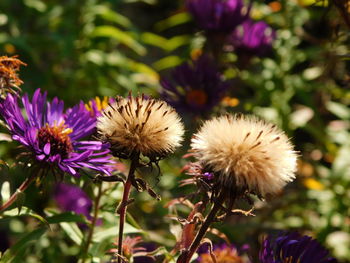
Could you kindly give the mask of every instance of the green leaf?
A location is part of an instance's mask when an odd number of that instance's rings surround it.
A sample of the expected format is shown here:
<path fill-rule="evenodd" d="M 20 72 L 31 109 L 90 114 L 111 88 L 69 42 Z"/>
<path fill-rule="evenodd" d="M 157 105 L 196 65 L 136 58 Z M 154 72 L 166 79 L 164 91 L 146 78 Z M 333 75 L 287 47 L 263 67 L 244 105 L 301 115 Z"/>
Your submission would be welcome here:
<path fill-rule="evenodd" d="M 326 108 L 332 113 L 338 117 L 342 119 L 350 119 L 350 109 L 346 106 L 342 104 L 335 102 L 330 101 L 326 103 Z"/>
<path fill-rule="evenodd" d="M 5 252 L 1 258 L 1 262 L 11 262 L 20 251 L 24 249 L 32 243 L 35 242 L 46 232 L 47 228 L 39 228 L 25 235 L 15 244 L 9 249 Z"/>
<path fill-rule="evenodd" d="M 178 13 L 166 19 L 159 22 L 155 25 L 155 29 L 158 31 L 162 31 L 178 25 L 180 25 L 188 22 L 191 20 L 191 16 L 186 12 L 181 12 L 183 13 Z"/>
<path fill-rule="evenodd" d="M 111 26 L 103 25 L 105 26 L 100 26 L 95 28 L 95 29 L 91 34 L 92 37 L 105 37 L 115 39 L 119 41 L 121 43 L 127 46 L 139 55 L 143 56 L 144 55 L 146 54 L 146 50 L 141 44 L 136 41 L 130 33 L 121 30 L 115 27 Z"/>
<path fill-rule="evenodd" d="M 34 9 L 38 11 L 39 12 L 45 12 L 47 10 L 47 6 L 43 1 L 37 0 L 25 0 L 23 1 L 26 6 Z"/>
<path fill-rule="evenodd" d="M 83 239 L 83 235 L 76 223 L 72 223 L 63 222 L 59 223 L 59 224 L 64 231 L 72 241 L 76 243 L 77 245 L 81 245 Z"/>
<path fill-rule="evenodd" d="M 173 51 L 179 47 L 185 45 L 189 44 L 191 40 L 191 37 L 187 35 L 180 36 L 176 36 L 170 39 L 167 39 L 159 35 L 152 33 L 148 32 L 144 32 L 141 36 L 142 41 L 147 44 L 152 45 L 167 51 L 169 52 Z"/>
<path fill-rule="evenodd" d="M 112 238 L 116 236 L 119 230 L 119 226 L 117 225 L 98 232 L 94 233 L 93 240 L 95 242 L 100 242 L 108 238 Z M 134 227 L 127 223 L 125 223 L 124 228 L 124 234 L 133 233 L 139 233 L 144 232 L 140 229 L 138 229 Z"/>
<path fill-rule="evenodd" d="M 104 19 L 108 21 L 113 22 L 117 24 L 126 28 L 130 28 L 132 25 L 132 24 L 128 18 L 114 11 L 106 6 L 102 5 L 97 5 L 92 8 L 94 8 L 93 12 L 98 15 L 102 17 Z"/>
<path fill-rule="evenodd" d="M 47 218 L 47 222 L 50 224 L 58 224 L 64 222 L 71 222 L 82 223 L 86 223 L 87 221 L 83 215 L 79 215 L 72 212 L 64 212 L 66 213 L 57 214 Z"/>
<path fill-rule="evenodd" d="M 159 60 L 154 63 L 153 62 L 153 67 L 157 70 L 159 71 L 162 70 L 174 67 L 178 65 L 182 62 L 182 59 L 180 57 L 176 56 L 168 56 Z"/>
<path fill-rule="evenodd" d="M 167 49 L 168 41 L 167 39 L 159 35 L 150 32 L 146 32 L 141 35 L 141 38 L 144 43 L 158 47 L 162 49 Z"/>
<path fill-rule="evenodd" d="M 18 209 L 18 214 L 20 214 L 22 208 L 25 201 L 25 193 L 21 191 L 17 190 L 18 193 L 17 194 L 16 204 Z"/>
<path fill-rule="evenodd" d="M 43 217 L 27 207 L 22 207 L 20 210 L 17 208 L 5 211 L 1 216 L 0 214 L 0 219 L 3 219 L 11 217 L 24 216 L 30 216 L 37 219 L 41 222 L 45 224 L 49 229 L 50 227 L 50 226 L 47 220 Z"/>
<path fill-rule="evenodd" d="M 181 46 L 189 44 L 191 41 L 191 37 L 187 35 L 183 35 L 179 36 L 176 36 L 171 38 L 168 42 L 168 43 L 167 47 L 168 51 L 172 51 L 180 47 Z"/>

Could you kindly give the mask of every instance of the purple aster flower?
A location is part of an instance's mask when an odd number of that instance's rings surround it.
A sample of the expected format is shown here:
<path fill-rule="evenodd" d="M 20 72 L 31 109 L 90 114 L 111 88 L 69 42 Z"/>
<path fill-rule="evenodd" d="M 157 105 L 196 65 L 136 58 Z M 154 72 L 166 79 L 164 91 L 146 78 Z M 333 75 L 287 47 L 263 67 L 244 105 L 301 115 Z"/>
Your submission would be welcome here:
<path fill-rule="evenodd" d="M 202 56 L 195 60 L 188 63 L 187 62 L 175 68 L 172 73 L 172 80 L 164 79 L 164 78 L 160 81 L 163 88 L 161 94 L 164 100 L 168 102 L 172 106 L 181 112 L 191 113 L 198 115 L 208 112 L 219 103 L 229 86 L 227 82 L 223 81 L 220 73 L 212 60 L 205 56 Z"/>
<path fill-rule="evenodd" d="M 79 139 L 91 135 L 95 130 L 96 120 L 85 107 L 83 103 L 77 105 L 64 111 L 63 109 L 64 105 L 63 101 L 54 98 L 51 103 L 46 101 L 46 93 L 42 94 L 38 88 L 34 93 L 31 103 L 26 93 L 21 100 L 24 107 L 23 112 L 19 105 L 17 96 L 9 94 L 5 99 L 0 101 L 0 113 L 7 124 L 14 140 L 18 141 L 29 150 L 32 155 L 39 163 L 44 168 L 49 168 L 68 173 L 77 176 L 79 168 L 89 168 L 103 173 L 110 174 L 114 163 L 110 158 L 108 146 L 98 141 L 84 141 Z"/>
<path fill-rule="evenodd" d="M 59 183 L 55 186 L 54 193 L 54 198 L 57 204 L 61 210 L 66 211 L 70 211 L 86 216 L 86 218 L 90 220 L 92 218 L 90 214 L 92 207 L 92 200 L 88 196 L 81 188 L 74 185 L 63 183 Z"/>
<path fill-rule="evenodd" d="M 251 20 L 247 20 L 233 32 L 229 39 L 229 41 L 234 47 L 238 55 L 242 53 L 250 55 L 256 55 L 260 56 L 265 55 L 267 51 L 268 51 L 272 48 L 272 44 L 276 36 L 275 31 L 266 23 L 262 21 L 256 22 Z"/>
<path fill-rule="evenodd" d="M 238 25 L 242 23 L 247 17 L 249 8 L 245 7 L 242 0 L 186 0 L 186 5 L 188 10 L 194 18 L 199 28 L 211 32 L 221 32 L 228 33 L 234 29 Z"/>
<path fill-rule="evenodd" d="M 335 263 L 338 261 L 334 258 L 328 256 L 329 252 L 319 244 L 317 240 L 313 239 L 309 236 L 302 236 L 295 232 L 288 234 L 283 234 L 278 237 L 274 240 L 271 236 L 264 240 L 262 248 L 260 252 L 260 263 L 284 263 L 286 262 L 291 263 Z"/>

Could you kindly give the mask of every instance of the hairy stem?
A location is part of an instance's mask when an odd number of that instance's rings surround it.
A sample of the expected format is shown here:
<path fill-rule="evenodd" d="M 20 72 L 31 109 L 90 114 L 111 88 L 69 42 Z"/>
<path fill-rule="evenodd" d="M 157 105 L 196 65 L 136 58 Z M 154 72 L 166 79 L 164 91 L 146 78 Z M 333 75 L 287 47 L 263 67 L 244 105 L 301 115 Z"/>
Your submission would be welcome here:
<path fill-rule="evenodd" d="M 102 194 L 102 182 L 100 182 L 98 188 L 98 192 L 96 197 L 94 201 L 94 206 L 93 210 L 94 212 L 91 224 L 86 242 L 85 241 L 85 246 L 84 246 L 82 255 L 83 257 L 82 263 L 85 263 L 87 256 L 90 244 L 91 244 L 92 239 L 97 220 L 98 219 L 99 205 Z"/>
<path fill-rule="evenodd" d="M 15 202 L 19 194 L 25 191 L 28 187 L 34 180 L 37 177 L 34 175 L 29 176 L 31 177 L 26 178 L 26 179 L 12 195 L 5 203 L 1 205 L 0 209 L 0 213 L 7 209 L 10 206 Z"/>
<path fill-rule="evenodd" d="M 118 209 L 118 212 L 120 216 L 119 219 L 119 224 L 118 245 L 118 263 L 122 263 L 122 259 L 121 256 L 123 256 L 122 246 L 123 240 L 124 225 L 125 223 L 126 213 L 128 202 L 129 197 L 132 185 L 132 180 L 134 176 L 135 171 L 139 163 L 139 156 L 137 153 L 132 159 L 127 179 L 124 185 L 124 189 L 123 196 Z"/>
<path fill-rule="evenodd" d="M 222 206 L 224 199 L 224 195 L 220 194 L 218 198 L 215 201 L 213 205 L 211 210 L 205 219 L 204 223 L 202 224 L 195 237 L 191 244 L 189 249 L 184 251 L 179 257 L 177 261 L 177 263 L 189 263 L 194 254 L 197 250 L 200 245 L 202 240 L 211 224 L 213 223 L 215 219 L 217 214 L 222 207 Z"/>

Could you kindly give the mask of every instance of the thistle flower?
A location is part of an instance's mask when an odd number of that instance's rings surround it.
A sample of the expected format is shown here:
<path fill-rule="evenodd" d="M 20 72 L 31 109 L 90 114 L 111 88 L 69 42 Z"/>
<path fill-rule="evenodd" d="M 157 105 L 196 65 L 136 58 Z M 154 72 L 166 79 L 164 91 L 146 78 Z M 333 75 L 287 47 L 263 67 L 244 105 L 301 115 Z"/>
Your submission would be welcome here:
<path fill-rule="evenodd" d="M 186 5 L 189 12 L 190 12 L 199 28 L 211 32 L 222 32 L 227 33 L 233 30 L 234 28 L 245 20 L 248 14 L 248 8 L 244 6 L 242 0 L 187 0 Z"/>
<path fill-rule="evenodd" d="M 4 100 L 0 101 L 0 114 L 6 122 L 14 140 L 18 141 L 27 149 L 26 153 L 31 155 L 41 168 L 53 169 L 60 172 L 66 172 L 72 175 L 79 175 L 78 169 L 83 168 L 89 168 L 103 173 L 110 174 L 113 163 L 110 158 L 108 146 L 98 141 L 84 141 L 80 139 L 94 133 L 96 123 L 95 120 L 86 109 L 83 102 L 63 112 L 64 102 L 55 98 L 50 102 L 46 102 L 46 93 L 42 94 L 38 88 L 34 93 L 31 103 L 26 93 L 21 100 L 25 110 L 21 109 L 17 101 L 18 97 L 10 94 Z"/>
<path fill-rule="evenodd" d="M 163 101 L 152 99 L 145 99 L 144 96 L 135 97 L 130 96 L 127 98 L 117 97 L 115 103 L 110 105 L 104 110 L 102 115 L 98 119 L 97 127 L 101 140 L 110 143 L 113 154 L 121 158 L 129 158 L 135 154 L 141 154 L 150 158 L 151 161 L 159 159 L 172 152 L 179 146 L 184 132 L 182 123 L 178 115 L 173 108 Z"/>
<path fill-rule="evenodd" d="M 281 234 L 278 238 L 274 239 L 271 237 L 266 238 L 263 243 L 263 246 L 260 252 L 259 258 L 261 263 L 280 263 L 284 262 L 293 263 L 335 263 L 338 261 L 334 258 L 328 256 L 329 252 L 319 244 L 317 240 L 313 239 L 309 236 L 302 236 L 295 232 L 288 234 Z"/>
<path fill-rule="evenodd" d="M 92 209 L 92 200 L 88 196 L 81 188 L 77 186 L 64 183 L 59 183 L 55 186 L 54 193 L 54 198 L 59 207 L 64 211 L 70 211 L 86 216 L 87 219 L 92 219 L 90 213 Z"/>
<path fill-rule="evenodd" d="M 1 56 L 0 59 L 0 95 L 1 95 L 5 92 L 13 92 L 13 88 L 19 90 L 19 86 L 24 82 L 17 77 L 17 71 L 19 70 L 20 66 L 27 65 L 18 59 L 14 55 L 13 57 Z"/>
<path fill-rule="evenodd" d="M 172 81 L 162 78 L 160 82 L 163 88 L 161 94 L 164 100 L 179 111 L 196 115 L 200 115 L 208 112 L 219 103 L 229 86 L 227 82 L 223 81 L 220 73 L 212 60 L 205 56 L 202 56 L 195 60 L 189 63 L 185 63 L 175 68 L 172 74 Z"/>
<path fill-rule="evenodd" d="M 195 156 L 203 167 L 214 174 L 215 191 L 220 192 L 224 191 L 229 194 L 242 194 L 246 192 L 254 193 L 260 196 L 264 196 L 268 194 L 276 194 L 284 187 L 286 183 L 292 181 L 295 177 L 297 155 L 288 139 L 286 135 L 274 125 L 262 121 L 254 117 L 245 117 L 238 115 L 225 115 L 205 122 L 198 132 L 194 135 L 191 145 Z"/>
<path fill-rule="evenodd" d="M 221 244 L 223 245 L 214 245 L 213 251 L 213 255 L 215 255 L 216 261 L 218 263 L 242 263 L 246 262 L 239 254 L 235 246 L 230 246 L 226 244 Z M 204 253 L 201 253 L 198 259 L 198 263 L 211 263 L 213 262 L 212 257 L 212 255 L 208 252 Z"/>
<path fill-rule="evenodd" d="M 263 56 L 268 51 L 272 48 L 272 44 L 276 36 L 275 32 L 268 24 L 262 21 L 256 22 L 250 20 L 246 20 L 243 24 L 235 29 L 229 38 L 229 42 L 234 46 L 235 50 L 238 55 L 242 54 Z"/>

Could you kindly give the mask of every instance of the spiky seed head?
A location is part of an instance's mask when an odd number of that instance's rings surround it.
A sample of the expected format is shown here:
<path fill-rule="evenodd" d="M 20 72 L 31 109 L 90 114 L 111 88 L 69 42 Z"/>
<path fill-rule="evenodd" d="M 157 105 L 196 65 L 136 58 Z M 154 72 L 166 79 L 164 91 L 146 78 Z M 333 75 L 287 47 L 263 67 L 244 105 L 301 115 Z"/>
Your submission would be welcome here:
<path fill-rule="evenodd" d="M 180 118 L 176 111 L 164 101 L 147 98 L 143 96 L 133 97 L 131 95 L 127 98 L 117 97 L 115 103 L 111 104 L 104 110 L 102 116 L 98 117 L 97 128 L 101 140 L 111 143 L 111 149 L 114 155 L 121 158 L 129 158 L 135 153 L 139 153 L 153 160 L 159 159 L 172 152 L 180 145 L 184 132 L 184 128 Z"/>
<path fill-rule="evenodd" d="M 284 186 L 295 178 L 297 154 L 293 149 L 293 146 L 283 131 L 282 131 L 274 125 L 267 123 L 253 116 L 231 115 L 226 115 L 206 121 L 192 139 L 191 146 L 195 156 L 203 166 L 214 172 L 216 181 L 223 191 L 233 191 L 243 193 L 246 191 L 262 196 L 269 194 L 275 194 L 282 190 Z"/>

